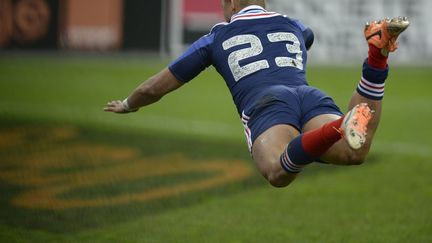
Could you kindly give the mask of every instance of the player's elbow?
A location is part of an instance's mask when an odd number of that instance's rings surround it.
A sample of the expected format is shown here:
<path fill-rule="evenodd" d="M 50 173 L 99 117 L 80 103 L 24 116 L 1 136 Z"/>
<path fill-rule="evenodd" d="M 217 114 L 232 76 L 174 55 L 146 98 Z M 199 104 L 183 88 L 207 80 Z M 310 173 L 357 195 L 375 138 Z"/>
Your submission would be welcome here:
<path fill-rule="evenodd" d="M 139 87 L 137 91 L 139 92 L 140 96 L 145 97 L 146 97 L 150 100 L 155 101 L 157 101 L 161 99 L 163 95 L 158 89 L 151 85 L 143 85 Z"/>

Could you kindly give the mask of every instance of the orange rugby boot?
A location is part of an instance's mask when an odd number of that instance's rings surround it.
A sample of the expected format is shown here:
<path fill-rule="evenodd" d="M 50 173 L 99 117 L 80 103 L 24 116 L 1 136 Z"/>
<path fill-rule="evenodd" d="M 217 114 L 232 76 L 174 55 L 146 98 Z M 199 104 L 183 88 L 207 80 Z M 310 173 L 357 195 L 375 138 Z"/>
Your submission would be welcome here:
<path fill-rule="evenodd" d="M 367 126 L 372 117 L 373 112 L 366 103 L 361 103 L 352 108 L 352 110 L 347 113 L 344 118 L 340 129 L 343 137 L 348 143 L 351 148 L 356 149 L 360 149 L 366 142 Z"/>
<path fill-rule="evenodd" d="M 365 24 L 364 34 L 366 39 L 368 43 L 373 45 L 380 49 L 382 55 L 387 56 L 389 52 L 394 52 L 398 47 L 397 38 L 403 31 L 407 29 L 410 23 L 407 17 L 396 17 L 391 19 L 387 18 L 382 20 L 369 22 Z"/>

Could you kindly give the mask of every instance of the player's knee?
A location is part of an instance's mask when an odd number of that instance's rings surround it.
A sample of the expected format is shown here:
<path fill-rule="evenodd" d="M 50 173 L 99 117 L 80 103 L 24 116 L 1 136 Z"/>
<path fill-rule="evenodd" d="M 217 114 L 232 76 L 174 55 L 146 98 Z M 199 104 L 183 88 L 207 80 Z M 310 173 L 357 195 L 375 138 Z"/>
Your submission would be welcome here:
<path fill-rule="evenodd" d="M 291 174 L 287 173 L 284 171 L 279 170 L 277 171 L 273 171 L 269 173 L 265 176 L 267 180 L 273 187 L 280 188 L 288 186 L 295 178 L 296 176 L 296 174 Z"/>
<path fill-rule="evenodd" d="M 360 165 L 364 163 L 365 161 L 364 159 L 355 157 L 355 158 L 348 161 L 347 160 L 347 164 L 352 165 Z"/>
<path fill-rule="evenodd" d="M 340 155 L 342 156 L 341 161 L 344 161 L 346 165 L 360 165 L 364 163 L 366 158 L 365 154 L 353 151 L 349 151 Z"/>
<path fill-rule="evenodd" d="M 268 177 L 267 180 L 273 187 L 280 188 L 285 187 L 289 185 L 291 181 L 287 180 L 285 177 L 285 179 L 278 177 L 280 178 L 276 177 Z"/>
<path fill-rule="evenodd" d="M 268 183 L 274 187 L 279 188 L 285 187 L 289 185 L 295 178 L 296 174 L 291 173 L 287 173 L 282 167 L 280 161 L 280 157 L 278 156 L 274 156 L 272 157 L 268 157 L 262 160 L 257 160 L 258 168 L 261 173 L 263 176 L 268 182 Z"/>

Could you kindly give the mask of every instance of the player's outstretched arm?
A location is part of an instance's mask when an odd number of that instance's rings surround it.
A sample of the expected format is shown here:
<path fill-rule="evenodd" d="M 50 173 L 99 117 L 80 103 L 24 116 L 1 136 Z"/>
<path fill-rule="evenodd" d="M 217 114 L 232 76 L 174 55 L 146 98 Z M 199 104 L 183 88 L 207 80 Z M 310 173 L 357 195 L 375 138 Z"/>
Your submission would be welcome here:
<path fill-rule="evenodd" d="M 167 67 L 160 72 L 154 76 L 145 81 L 141 84 L 125 99 L 123 101 L 119 100 L 115 100 L 108 102 L 103 111 L 118 113 L 128 113 L 137 111 L 141 107 L 154 103 L 161 99 L 164 95 L 182 86 L 182 84 L 171 72 Z"/>

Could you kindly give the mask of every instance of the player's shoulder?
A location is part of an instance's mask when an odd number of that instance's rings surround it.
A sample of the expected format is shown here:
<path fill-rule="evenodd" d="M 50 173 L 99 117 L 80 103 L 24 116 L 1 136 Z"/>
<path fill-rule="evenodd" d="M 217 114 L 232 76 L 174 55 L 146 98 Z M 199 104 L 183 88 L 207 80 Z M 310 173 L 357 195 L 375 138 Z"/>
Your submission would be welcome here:
<path fill-rule="evenodd" d="M 302 31 L 306 30 L 308 27 L 305 26 L 300 20 L 283 15 L 275 12 L 268 13 L 272 15 L 267 18 L 260 18 L 252 17 L 253 20 L 260 21 L 271 22 L 275 24 L 281 23 L 280 21 L 291 24 L 291 26 L 295 26 L 296 27 Z M 221 31 L 226 28 L 231 26 L 235 23 L 241 23 L 245 25 L 250 25 L 249 21 L 234 21 L 230 22 L 221 22 L 214 25 L 210 30 L 209 35 L 213 35 Z M 279 19 L 279 21 L 273 22 L 277 19 Z"/>
<path fill-rule="evenodd" d="M 230 24 L 226 22 L 221 22 L 216 24 L 211 28 L 210 33 L 211 34 L 215 33 L 217 32 L 226 26 L 227 26 Z"/>
<path fill-rule="evenodd" d="M 298 19 L 292 18 L 286 15 L 283 15 L 284 18 L 288 21 L 292 23 L 302 31 L 306 30 L 308 28 L 303 22 Z"/>

